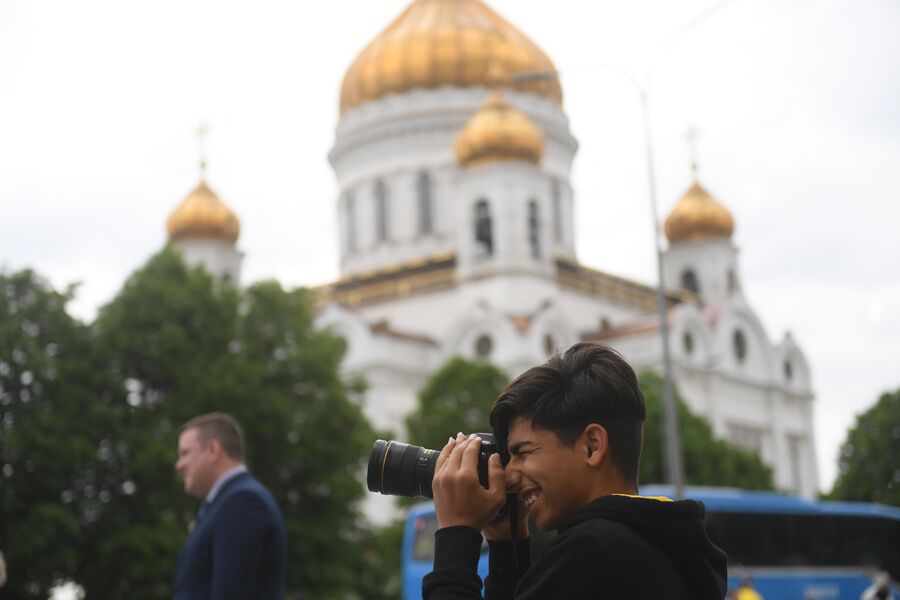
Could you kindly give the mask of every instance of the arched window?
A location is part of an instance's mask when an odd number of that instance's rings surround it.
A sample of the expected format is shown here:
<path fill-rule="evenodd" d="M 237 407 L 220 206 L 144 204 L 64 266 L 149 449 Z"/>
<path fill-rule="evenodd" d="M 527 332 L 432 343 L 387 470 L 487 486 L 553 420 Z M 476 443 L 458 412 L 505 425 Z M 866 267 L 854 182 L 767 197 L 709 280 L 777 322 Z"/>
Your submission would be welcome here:
<path fill-rule="evenodd" d="M 682 272 L 681 279 L 681 287 L 696 294 L 700 294 L 700 286 L 695 272 L 691 269 L 687 269 Z"/>
<path fill-rule="evenodd" d="M 793 376 L 793 365 L 789 360 L 785 360 L 783 365 L 784 375 L 787 381 L 792 380 Z"/>
<path fill-rule="evenodd" d="M 729 292 L 733 292 L 737 290 L 738 286 L 738 282 L 736 274 L 732 268 L 727 271 L 727 283 Z"/>
<path fill-rule="evenodd" d="M 552 210 L 554 239 L 558 242 L 562 240 L 562 193 L 560 181 L 554 179 L 552 185 Z"/>
<path fill-rule="evenodd" d="M 732 342 L 734 355 L 736 360 L 739 364 L 745 361 L 747 354 L 747 343 L 745 335 L 742 330 L 736 329 L 733 334 Z"/>
<path fill-rule="evenodd" d="M 558 348 L 556 340 L 552 334 L 546 333 L 543 338 L 543 345 L 544 351 L 547 356 L 552 356 L 556 352 Z"/>
<path fill-rule="evenodd" d="M 538 206 L 536 200 L 532 199 L 528 203 L 528 238 L 530 250 L 532 258 L 537 259 L 541 258 L 540 239 L 539 231 L 540 229 Z"/>
<path fill-rule="evenodd" d="M 694 344 L 693 335 L 689 332 L 684 332 L 682 340 L 685 354 L 689 356 L 693 354 Z"/>
<path fill-rule="evenodd" d="M 355 254 L 357 250 L 356 215 L 356 209 L 355 198 L 352 192 L 348 191 L 344 196 L 346 227 L 345 231 L 346 235 L 346 247 L 348 254 Z"/>
<path fill-rule="evenodd" d="M 475 205 L 474 210 L 474 238 L 476 249 L 476 255 L 482 257 L 491 256 L 493 253 L 492 221 L 488 202 L 484 199 L 479 199 Z"/>
<path fill-rule="evenodd" d="M 386 242 L 388 238 L 389 205 L 386 185 L 382 179 L 378 179 L 375 183 L 374 194 L 375 202 L 376 242 Z"/>
<path fill-rule="evenodd" d="M 433 206 L 432 183 L 430 173 L 423 171 L 418 174 L 417 181 L 418 226 L 419 235 L 429 234 L 433 232 Z"/>
<path fill-rule="evenodd" d="M 491 337 L 483 334 L 478 337 L 475 342 L 475 352 L 478 357 L 485 358 L 489 357 L 493 349 L 493 343 Z"/>

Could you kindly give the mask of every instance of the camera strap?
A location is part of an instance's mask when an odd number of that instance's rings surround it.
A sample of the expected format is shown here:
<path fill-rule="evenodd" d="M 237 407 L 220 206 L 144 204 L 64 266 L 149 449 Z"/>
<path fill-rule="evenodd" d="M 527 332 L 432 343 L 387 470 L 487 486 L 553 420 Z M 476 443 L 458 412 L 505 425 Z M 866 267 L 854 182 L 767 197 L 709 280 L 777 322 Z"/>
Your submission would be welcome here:
<path fill-rule="evenodd" d="M 517 587 L 519 576 L 518 545 L 518 524 L 519 502 L 517 493 L 507 493 L 507 504 L 509 517 L 511 541 L 512 541 L 513 555 L 512 575 L 514 583 L 513 590 Z"/>

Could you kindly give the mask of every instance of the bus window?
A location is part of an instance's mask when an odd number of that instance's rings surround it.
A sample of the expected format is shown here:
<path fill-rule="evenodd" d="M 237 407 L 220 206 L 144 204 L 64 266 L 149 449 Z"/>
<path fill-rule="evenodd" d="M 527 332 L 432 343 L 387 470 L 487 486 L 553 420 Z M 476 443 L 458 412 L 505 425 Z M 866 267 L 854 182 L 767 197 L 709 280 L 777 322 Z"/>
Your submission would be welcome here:
<path fill-rule="evenodd" d="M 434 555 L 434 535 L 438 528 L 436 518 L 432 517 L 420 517 L 415 520 L 414 525 L 415 531 L 412 548 L 412 559 L 418 561 L 423 561 L 432 562 Z"/>
<path fill-rule="evenodd" d="M 412 548 L 412 560 L 432 563 L 434 558 L 434 536 L 438 528 L 436 518 L 433 516 L 418 516 L 413 523 L 414 533 Z M 488 548 L 486 540 L 482 540 L 481 552 L 486 554 Z"/>
<path fill-rule="evenodd" d="M 888 571 L 896 581 L 900 578 L 900 521 L 884 518 L 865 516 L 747 513 L 709 513 L 707 523 L 707 530 L 713 542 L 726 550 L 731 563 L 745 566 L 792 567 L 806 566 L 821 567 L 861 567 Z"/>

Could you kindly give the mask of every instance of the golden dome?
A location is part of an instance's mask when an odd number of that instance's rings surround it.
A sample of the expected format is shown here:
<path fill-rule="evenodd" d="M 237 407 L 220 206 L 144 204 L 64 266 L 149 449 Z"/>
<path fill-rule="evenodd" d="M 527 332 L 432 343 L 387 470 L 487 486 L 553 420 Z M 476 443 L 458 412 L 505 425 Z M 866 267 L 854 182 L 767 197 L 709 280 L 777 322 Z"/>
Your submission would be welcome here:
<path fill-rule="evenodd" d="M 340 104 L 341 113 L 390 93 L 398 93 L 417 88 L 435 89 L 444 85 L 466 87 L 488 84 L 488 69 L 494 65 L 504 77 L 539 71 L 555 71 L 554 65 L 545 53 L 523 34 L 479 0 L 415 0 L 361 52 L 346 73 L 341 87 Z M 550 77 L 522 84 L 516 88 L 533 93 L 562 104 L 562 91 L 557 77 Z"/>
<path fill-rule="evenodd" d="M 678 202 L 666 219 L 664 225 L 665 233 L 670 243 L 723 237 L 730 238 L 734 230 L 734 220 L 729 210 L 709 194 L 696 180 Z"/>
<path fill-rule="evenodd" d="M 198 185 L 170 215 L 167 222 L 169 240 L 173 242 L 192 239 L 209 239 L 218 240 L 234 244 L 238 239 L 240 232 L 240 224 L 237 217 L 219 198 L 203 179 Z"/>
<path fill-rule="evenodd" d="M 498 90 L 493 90 L 483 105 L 462 128 L 457 136 L 454 149 L 457 161 L 461 166 L 469 167 L 500 160 L 521 160 L 536 164 L 540 161 L 544 147 L 544 138 L 540 129 L 521 111 L 510 104 Z"/>

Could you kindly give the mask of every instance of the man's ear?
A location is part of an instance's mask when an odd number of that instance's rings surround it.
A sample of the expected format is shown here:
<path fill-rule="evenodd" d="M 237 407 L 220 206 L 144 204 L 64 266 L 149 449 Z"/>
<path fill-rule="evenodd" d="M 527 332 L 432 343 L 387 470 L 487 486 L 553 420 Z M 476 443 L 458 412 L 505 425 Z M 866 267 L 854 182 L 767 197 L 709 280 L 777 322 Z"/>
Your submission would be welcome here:
<path fill-rule="evenodd" d="M 604 427 L 596 423 L 592 423 L 585 428 L 581 436 L 581 442 L 583 445 L 588 466 L 597 467 L 603 462 L 609 450 L 608 433 Z"/>
<path fill-rule="evenodd" d="M 210 438 L 207 443 L 209 452 L 211 453 L 214 460 L 218 460 L 224 453 L 224 450 L 219 440 L 215 438 Z"/>

